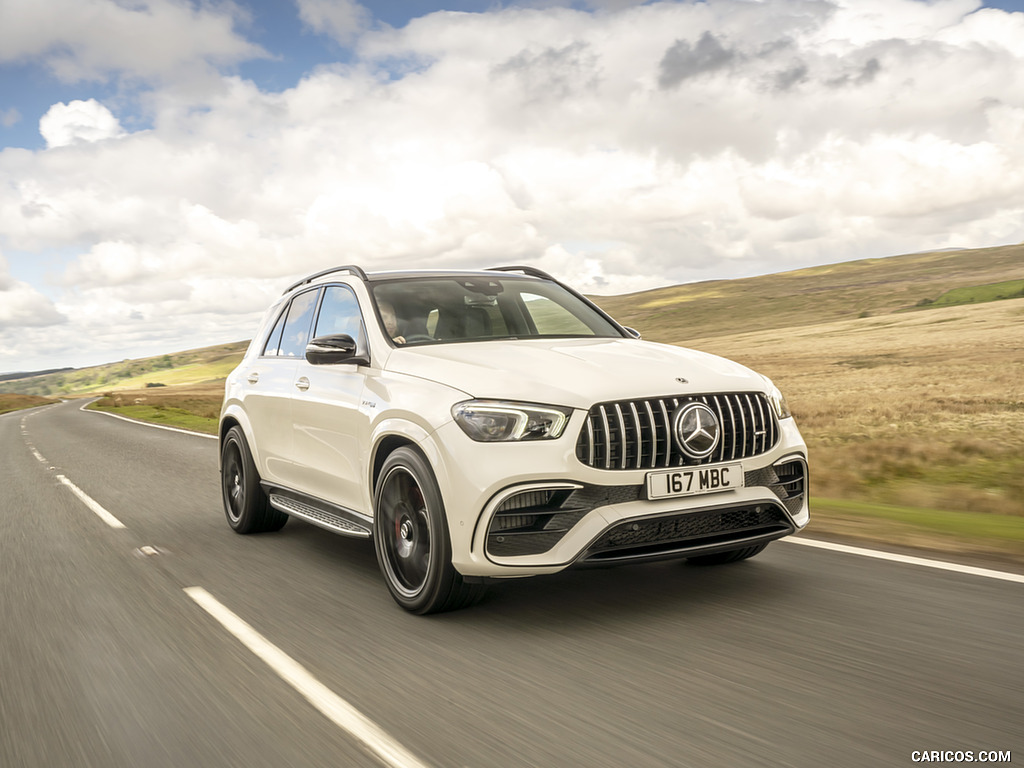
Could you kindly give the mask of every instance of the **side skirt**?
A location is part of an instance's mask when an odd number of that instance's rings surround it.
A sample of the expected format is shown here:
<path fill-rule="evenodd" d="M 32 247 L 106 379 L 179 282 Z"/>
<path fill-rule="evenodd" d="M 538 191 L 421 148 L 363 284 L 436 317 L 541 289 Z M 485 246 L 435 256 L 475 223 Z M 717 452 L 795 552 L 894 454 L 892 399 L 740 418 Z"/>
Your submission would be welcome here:
<path fill-rule="evenodd" d="M 284 488 L 263 481 L 262 486 L 268 497 L 270 505 L 277 510 L 338 534 L 360 538 L 370 538 L 372 530 L 372 518 L 357 512 Z"/>

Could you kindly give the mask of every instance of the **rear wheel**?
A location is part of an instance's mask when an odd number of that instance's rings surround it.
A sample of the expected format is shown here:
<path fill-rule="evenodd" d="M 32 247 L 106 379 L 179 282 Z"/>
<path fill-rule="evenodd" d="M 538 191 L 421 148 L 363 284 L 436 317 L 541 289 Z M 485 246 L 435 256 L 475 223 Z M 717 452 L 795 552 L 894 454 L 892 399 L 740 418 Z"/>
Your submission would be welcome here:
<path fill-rule="evenodd" d="M 222 495 L 226 517 L 231 528 L 241 534 L 279 531 L 289 519 L 287 515 L 271 507 L 260 483 L 260 478 L 244 435 L 240 427 L 236 426 L 230 429 L 224 439 L 221 454 L 221 475 Z"/>
<path fill-rule="evenodd" d="M 768 543 L 763 543 L 743 548 L 706 555 L 702 555 L 688 558 L 689 563 L 703 566 L 720 565 L 747 559 L 756 555 L 765 549 Z"/>
<path fill-rule="evenodd" d="M 377 480 L 374 497 L 374 544 L 379 566 L 389 590 L 397 603 L 412 613 L 425 614 L 457 609 L 477 602 L 486 588 L 481 584 L 467 584 L 451 565 L 451 544 L 441 495 L 431 468 L 419 452 L 407 445 L 393 451 L 384 462 Z"/>

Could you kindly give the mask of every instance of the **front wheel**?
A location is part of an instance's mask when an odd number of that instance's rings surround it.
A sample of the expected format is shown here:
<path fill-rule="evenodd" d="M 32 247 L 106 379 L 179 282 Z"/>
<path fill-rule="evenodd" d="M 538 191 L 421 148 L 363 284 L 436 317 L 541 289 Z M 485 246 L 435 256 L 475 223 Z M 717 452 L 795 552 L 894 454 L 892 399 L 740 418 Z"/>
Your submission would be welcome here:
<path fill-rule="evenodd" d="M 397 603 L 412 613 L 425 614 L 457 609 L 475 603 L 484 591 L 483 585 L 466 583 L 451 565 L 451 546 L 442 498 L 431 468 L 419 452 L 407 445 L 391 453 L 382 466 L 374 492 L 374 545 L 379 566 L 389 590 Z"/>
<path fill-rule="evenodd" d="M 230 428 L 224 439 L 221 454 L 221 479 L 223 503 L 228 524 L 235 532 L 243 534 L 279 531 L 289 519 L 287 515 L 271 507 L 260 483 L 260 478 L 243 432 L 239 426 Z"/>
<path fill-rule="evenodd" d="M 707 566 L 725 564 L 747 559 L 756 555 L 765 549 L 768 543 L 763 543 L 743 548 L 688 558 L 688 562 L 696 565 Z"/>

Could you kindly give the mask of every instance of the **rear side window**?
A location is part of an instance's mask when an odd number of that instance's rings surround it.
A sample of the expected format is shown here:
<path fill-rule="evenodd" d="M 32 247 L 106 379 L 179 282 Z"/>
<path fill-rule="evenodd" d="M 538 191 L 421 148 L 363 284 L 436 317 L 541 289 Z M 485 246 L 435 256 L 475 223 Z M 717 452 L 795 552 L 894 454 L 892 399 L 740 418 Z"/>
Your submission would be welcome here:
<path fill-rule="evenodd" d="M 264 355 L 271 356 L 304 357 L 306 346 L 309 342 L 313 315 L 316 307 L 319 290 L 311 290 L 294 297 L 289 308 L 276 325 L 283 324 L 278 341 L 278 327 L 271 333 Z"/>

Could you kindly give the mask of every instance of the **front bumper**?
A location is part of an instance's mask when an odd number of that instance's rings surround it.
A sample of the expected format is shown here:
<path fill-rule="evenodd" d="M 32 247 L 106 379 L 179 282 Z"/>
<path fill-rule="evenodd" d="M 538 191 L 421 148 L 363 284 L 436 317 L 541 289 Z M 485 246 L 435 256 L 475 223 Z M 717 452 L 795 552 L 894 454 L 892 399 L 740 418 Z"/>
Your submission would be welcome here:
<path fill-rule="evenodd" d="M 582 417 L 578 412 L 560 440 L 513 444 L 483 444 L 471 442 L 454 423 L 447 425 L 432 436 L 444 469 L 437 474 L 448 517 L 454 567 L 466 577 L 514 577 L 553 573 L 569 567 L 600 566 L 693 556 L 734 549 L 776 539 L 804 528 L 809 521 L 807 449 L 792 418 L 780 421 L 780 439 L 770 451 L 743 460 L 744 486 L 727 491 L 656 500 L 646 499 L 645 470 L 610 471 L 586 466 L 576 458 L 573 439 Z"/>

